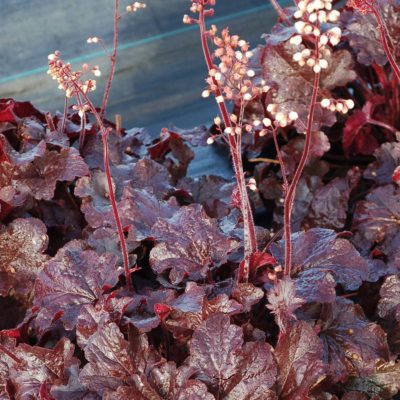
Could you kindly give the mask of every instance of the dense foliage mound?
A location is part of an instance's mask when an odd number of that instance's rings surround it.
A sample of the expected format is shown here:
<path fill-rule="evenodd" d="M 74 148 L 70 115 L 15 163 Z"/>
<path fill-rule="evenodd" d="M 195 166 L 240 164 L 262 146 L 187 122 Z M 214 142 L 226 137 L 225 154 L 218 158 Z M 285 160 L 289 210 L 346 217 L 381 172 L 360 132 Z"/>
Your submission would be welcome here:
<path fill-rule="evenodd" d="M 0 99 L 0 399 L 85 400 L 103 399 L 190 400 L 252 400 L 273 399 L 358 400 L 394 398 L 400 389 L 400 194 L 400 145 L 395 134 L 400 128 L 399 87 L 379 46 L 371 17 L 347 9 L 341 16 L 343 35 L 340 46 L 332 53 L 331 67 L 321 73 L 321 96 L 352 99 L 356 106 L 349 116 L 329 113 L 320 106 L 315 112 L 311 156 L 298 185 L 292 214 L 292 276 L 283 276 L 284 265 L 282 172 L 275 160 L 277 150 L 271 135 L 243 134 L 244 162 L 254 190 L 249 192 L 255 217 L 258 252 L 251 254 L 249 280 L 243 280 L 243 222 L 235 181 L 216 176 L 188 177 L 186 171 L 195 154 L 191 147 L 205 145 L 209 136 L 218 143 L 218 127 L 163 131 L 158 139 L 152 141 L 144 129 L 121 130 L 105 119 L 104 125 L 112 130 L 108 143 L 114 191 L 128 252 L 132 286 L 127 284 L 103 161 L 103 141 L 96 121 L 86 121 L 83 143 L 81 115 L 70 107 L 66 117 L 39 112 L 31 103 Z M 253 57 L 255 71 L 273 88 L 274 102 L 297 110 L 299 121 L 307 116 L 307 104 L 312 85 L 310 76 L 299 73 L 299 65 L 292 60 L 292 27 L 279 23 Z M 293 125 L 282 127 L 278 138 L 288 175 L 292 175 L 305 143 L 304 135 Z M 243 114 L 249 121 L 271 117 L 266 107 L 269 91 L 248 104 Z M 390 5 L 386 10 L 386 22 L 394 43 L 400 43 L 399 5 Z M 284 10 L 289 19 L 293 10 Z"/>

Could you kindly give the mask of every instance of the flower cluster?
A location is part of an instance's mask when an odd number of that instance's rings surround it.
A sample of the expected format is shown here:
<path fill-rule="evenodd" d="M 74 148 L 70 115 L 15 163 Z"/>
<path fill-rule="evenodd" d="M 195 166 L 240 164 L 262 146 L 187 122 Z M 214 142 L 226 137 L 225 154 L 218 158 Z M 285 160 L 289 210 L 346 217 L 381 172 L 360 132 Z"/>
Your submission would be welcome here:
<path fill-rule="evenodd" d="M 65 63 L 60 57 L 59 51 L 56 51 L 48 56 L 48 62 L 49 68 L 47 72 L 52 78 L 58 82 L 58 89 L 66 91 L 66 97 L 70 98 L 75 94 L 79 94 L 81 93 L 86 94 L 96 89 L 96 81 L 93 79 L 82 80 L 82 75 L 89 70 L 89 66 L 85 63 L 82 67 L 82 70 L 78 71 L 72 71 L 70 63 Z M 95 75 L 98 76 L 100 72 L 99 68 L 96 66 L 92 70 Z"/>
<path fill-rule="evenodd" d="M 203 97 L 208 97 L 211 92 L 216 92 L 218 89 L 222 91 L 223 95 L 217 96 L 217 102 L 223 102 L 225 99 L 230 100 L 237 100 L 250 101 L 255 97 L 269 90 L 268 86 L 263 85 L 259 86 L 254 84 L 252 79 L 255 75 L 255 71 L 248 66 L 253 53 L 249 49 L 249 43 L 243 40 L 237 35 L 230 35 L 228 29 L 221 30 L 221 37 L 217 36 L 217 28 L 212 26 L 209 33 L 217 47 L 213 54 L 215 58 L 219 59 L 218 67 L 216 64 L 209 72 L 209 76 L 206 80 L 209 86 L 202 94 Z"/>
<path fill-rule="evenodd" d="M 329 68 L 327 59 L 331 54 L 331 50 L 328 45 L 336 46 L 340 42 L 341 36 L 341 29 L 337 27 L 330 28 L 324 33 L 321 32 L 321 24 L 329 22 L 337 22 L 341 13 L 336 10 L 332 10 L 332 0 L 300 0 L 297 6 L 298 8 L 294 15 L 295 19 L 300 19 L 294 24 L 298 34 L 289 39 L 291 44 L 297 46 L 302 46 L 302 49 L 293 55 L 293 60 L 297 62 L 300 66 L 306 65 L 312 68 L 315 73 L 319 73 L 323 69 Z M 305 36 L 313 36 L 315 43 L 315 47 L 311 49 L 302 44 Z"/>
<path fill-rule="evenodd" d="M 351 99 L 332 99 L 325 98 L 320 101 L 321 107 L 328 109 L 333 112 L 337 111 L 343 114 L 347 114 L 349 110 L 354 108 L 354 101 Z"/>
<path fill-rule="evenodd" d="M 141 2 L 135 2 L 131 4 L 126 6 L 126 11 L 127 13 L 131 13 L 135 12 L 140 9 L 146 8 L 146 4 Z"/>

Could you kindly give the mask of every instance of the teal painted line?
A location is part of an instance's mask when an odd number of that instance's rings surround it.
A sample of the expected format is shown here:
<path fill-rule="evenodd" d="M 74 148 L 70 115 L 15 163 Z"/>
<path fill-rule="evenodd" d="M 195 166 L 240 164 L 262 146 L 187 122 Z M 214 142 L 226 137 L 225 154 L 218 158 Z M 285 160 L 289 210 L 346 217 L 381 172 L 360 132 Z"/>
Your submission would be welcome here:
<path fill-rule="evenodd" d="M 133 48 L 152 43 L 156 41 L 161 40 L 184 33 L 186 33 L 198 29 L 197 25 L 190 25 L 167 32 L 155 35 L 145 38 L 125 43 L 118 46 L 119 51 Z M 215 24 L 227 21 L 259 12 L 264 11 L 272 7 L 269 3 L 265 5 L 255 7 L 235 13 L 224 16 L 212 18 L 208 19 L 210 24 Z M 0 84 L 11 82 L 23 78 L 39 74 L 45 73 L 49 67 L 43 66 L 5 77 L 0 78 Z M 69 62 L 74 63 L 78 63 L 104 56 L 104 51 L 97 51 L 84 55 L 71 58 Z M 107 50 L 112 52 L 112 47 Z"/>

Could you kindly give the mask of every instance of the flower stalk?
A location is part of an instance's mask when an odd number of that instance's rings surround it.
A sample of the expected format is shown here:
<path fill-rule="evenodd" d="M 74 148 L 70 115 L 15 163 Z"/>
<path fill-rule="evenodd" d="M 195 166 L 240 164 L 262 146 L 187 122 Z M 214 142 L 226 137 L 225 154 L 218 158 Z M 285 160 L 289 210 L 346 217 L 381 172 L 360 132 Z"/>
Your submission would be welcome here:
<path fill-rule="evenodd" d="M 246 183 L 243 168 L 242 156 L 241 151 L 240 138 L 233 134 L 228 134 L 228 142 L 232 159 L 234 171 L 240 198 L 240 208 L 243 216 L 244 230 L 244 253 L 245 265 L 243 273 L 243 280 L 248 282 L 250 267 L 250 255 L 257 251 L 257 245 L 254 221 L 251 207 L 247 191 Z M 205 23 L 206 12 L 203 6 L 208 3 L 204 0 L 201 4 L 202 6 L 199 11 L 199 18 L 197 22 L 199 26 L 200 30 L 201 41 L 203 52 L 207 67 L 209 72 L 214 69 L 214 65 L 207 40 L 207 33 Z M 220 113 L 226 129 L 233 131 L 233 127 L 226 103 L 218 83 L 214 77 L 212 82 L 215 86 L 214 93 Z"/>

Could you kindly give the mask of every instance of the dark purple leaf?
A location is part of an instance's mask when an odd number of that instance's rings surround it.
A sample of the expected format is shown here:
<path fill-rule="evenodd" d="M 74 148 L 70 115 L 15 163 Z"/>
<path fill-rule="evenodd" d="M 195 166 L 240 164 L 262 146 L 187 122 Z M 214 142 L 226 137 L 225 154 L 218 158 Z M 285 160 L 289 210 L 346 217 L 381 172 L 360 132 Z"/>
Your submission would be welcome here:
<path fill-rule="evenodd" d="M 161 199 L 165 197 L 172 188 L 170 181 L 171 177 L 167 169 L 162 165 L 148 158 L 143 158 L 135 164 L 129 176 L 131 180 L 130 185 L 136 189 L 146 189 L 153 193 L 156 197 Z"/>
<path fill-rule="evenodd" d="M 380 290 L 380 294 L 381 298 L 378 305 L 378 313 L 380 317 L 385 318 L 391 320 L 395 319 L 395 320 L 400 322 L 400 276 L 393 275 L 387 277 Z"/>
<path fill-rule="evenodd" d="M 400 143 L 394 142 L 392 143 L 383 143 L 380 148 L 375 151 L 374 155 L 377 160 L 370 164 L 363 174 L 364 178 L 370 179 L 374 180 L 377 184 L 381 185 L 388 184 L 392 183 L 392 176 L 396 168 L 400 163 Z"/>
<path fill-rule="evenodd" d="M 75 327 L 79 313 L 83 306 L 93 304 L 103 297 L 103 287 L 111 288 L 117 283 L 119 272 L 116 265 L 116 257 L 108 254 L 98 256 L 93 250 L 85 250 L 83 243 L 75 241 L 68 244 L 58 251 L 57 255 L 49 261 L 38 277 L 35 286 L 35 297 L 34 304 L 41 309 L 37 318 L 37 322 L 52 317 L 57 313 L 62 313 L 61 319 L 67 330 L 71 330 Z"/>
<path fill-rule="evenodd" d="M 195 332 L 189 344 L 190 356 L 190 365 L 197 369 L 198 378 L 213 388 L 212 392 L 218 393 L 225 392 L 224 399 L 228 400 L 241 399 L 251 400 L 262 399 L 277 399 L 272 389 L 275 383 L 276 375 L 276 369 L 271 346 L 265 343 L 251 342 L 247 343 L 243 346 L 243 334 L 242 329 L 235 325 L 230 324 L 229 317 L 220 314 L 210 316 Z"/>
<path fill-rule="evenodd" d="M 385 240 L 389 240 L 398 232 L 400 216 L 400 190 L 392 185 L 386 185 L 375 188 L 366 198 L 366 200 L 358 202 L 354 213 L 353 222 L 353 229 L 357 230 L 360 235 L 372 244 L 374 242 L 379 243 Z"/>
<path fill-rule="evenodd" d="M 260 301 L 264 296 L 263 290 L 255 286 L 251 283 L 238 283 L 234 288 L 232 295 L 233 298 L 243 305 L 245 313 L 246 312 L 250 311 L 251 307 L 256 304 L 260 302 Z"/>
<path fill-rule="evenodd" d="M 351 48 L 357 55 L 357 59 L 359 63 L 369 66 L 375 62 L 379 65 L 384 66 L 387 62 L 387 58 L 383 47 L 380 38 L 375 17 L 371 14 L 364 15 L 360 12 L 348 11 L 344 11 L 341 16 L 341 22 L 349 42 Z M 385 27 L 388 31 L 391 42 L 394 48 L 398 48 L 400 41 L 400 34 L 399 23 L 400 7 L 395 4 L 386 3 L 379 7 L 382 14 L 382 18 L 385 22 Z"/>
<path fill-rule="evenodd" d="M 202 204 L 208 215 L 213 218 L 221 218 L 228 214 L 229 212 L 232 194 L 235 185 L 233 182 L 229 181 L 222 177 L 210 175 L 211 176 L 204 176 L 195 179 L 191 178 L 185 178 L 179 181 L 176 188 L 187 190 L 189 192 L 194 202 L 197 203 Z"/>
<path fill-rule="evenodd" d="M 96 333 L 98 326 L 108 322 L 114 322 L 119 323 L 126 309 L 133 300 L 131 297 L 113 297 L 111 295 L 103 301 L 95 305 L 89 304 L 83 306 L 77 318 L 76 326 L 77 344 L 83 349 L 86 345 L 89 338 Z"/>
<path fill-rule="evenodd" d="M 374 371 L 376 361 L 380 359 L 386 360 L 388 357 L 388 349 L 386 341 L 386 334 L 379 325 L 369 322 L 365 317 L 361 307 L 347 300 L 338 298 L 336 302 L 328 305 L 324 305 L 320 317 L 321 331 L 320 336 L 323 341 L 325 350 L 324 359 L 329 365 L 329 376 L 335 382 L 344 380 L 350 375 L 355 375 L 366 376 Z"/>
<path fill-rule="evenodd" d="M 197 369 L 200 375 L 201 379 L 207 383 L 218 386 L 222 386 L 224 382 L 233 377 L 237 373 L 239 359 L 243 341 L 242 329 L 235 325 L 231 325 L 229 316 L 216 314 L 211 316 L 205 321 L 200 326 L 194 333 L 192 339 L 189 344 L 190 356 L 190 365 Z"/>
<path fill-rule="evenodd" d="M 96 392 L 102 396 L 106 390 L 115 390 L 119 387 L 128 384 L 130 376 L 136 373 L 136 369 L 129 353 L 129 344 L 124 338 L 117 325 L 113 323 L 109 323 L 99 327 L 97 333 L 91 336 L 85 348 L 85 354 L 88 364 L 82 369 L 79 379 L 87 388 Z"/>
<path fill-rule="evenodd" d="M 57 181 L 72 181 L 77 177 L 87 175 L 89 171 L 87 166 L 75 148 L 64 148 L 59 151 L 46 151 L 42 157 L 36 157 L 32 162 L 28 162 L 22 165 L 12 165 L 6 162 L 0 163 L 0 178 L 1 186 L 0 199 L 13 205 L 17 202 L 22 203 L 27 196 L 31 195 L 38 200 L 52 200 L 56 186 Z M 9 196 L 12 192 L 12 199 L 4 198 L 4 196 Z"/>
<path fill-rule="evenodd" d="M 85 356 L 89 363 L 82 369 L 79 379 L 87 388 L 101 395 L 117 390 L 120 387 L 125 385 L 132 388 L 126 389 L 128 393 L 141 393 L 142 385 L 147 384 L 149 392 L 156 394 L 147 382 L 145 377 L 140 377 L 146 372 L 148 367 L 152 367 L 160 360 L 149 346 L 146 335 L 134 333 L 129 342 L 125 340 L 123 335 L 118 327 L 115 323 L 108 323 L 98 327 L 97 333 L 90 337 L 85 348 Z"/>
<path fill-rule="evenodd" d="M 220 313 L 222 314 L 233 315 L 242 311 L 242 306 L 234 300 L 232 300 L 225 294 L 220 294 L 211 299 L 208 299 L 204 288 L 193 282 L 188 282 L 185 289 L 185 292 L 172 302 L 170 303 L 171 311 L 170 318 L 165 322 L 168 329 L 172 331 L 175 337 L 179 337 L 181 340 L 190 338 L 193 331 L 199 327 L 201 323 L 211 315 Z"/>
<path fill-rule="evenodd" d="M 317 189 L 315 192 L 306 221 L 309 226 L 320 226 L 325 228 L 338 229 L 343 229 L 346 221 L 349 201 L 351 191 L 358 182 L 361 174 L 358 168 L 350 170 L 349 171 L 346 178 L 335 178 L 323 187 Z"/>
<path fill-rule="evenodd" d="M 169 219 L 160 219 L 153 225 L 152 234 L 157 238 L 158 242 L 152 250 L 150 254 L 150 265 L 157 275 L 170 270 L 169 279 L 174 284 L 179 284 L 186 276 L 192 280 L 202 279 L 210 268 L 218 266 L 226 262 L 228 254 L 234 250 L 237 246 L 237 242 L 224 235 L 219 229 L 216 221 L 206 216 L 201 206 L 197 205 L 190 205 L 192 206 L 183 207 Z M 185 235 L 181 234 L 185 231 Z"/>
<path fill-rule="evenodd" d="M 303 131 L 306 125 L 309 105 L 313 84 L 314 74 L 308 66 L 300 67 L 293 59 L 293 54 L 300 49 L 296 46 L 290 45 L 289 42 L 276 44 L 270 43 L 268 36 L 266 40 L 265 56 L 262 60 L 263 70 L 263 77 L 274 93 L 270 103 L 278 104 L 278 110 L 287 113 L 295 109 L 299 116 L 299 121 L 295 124 L 299 131 Z M 329 91 L 339 86 L 344 86 L 356 77 L 355 73 L 352 69 L 353 63 L 350 52 L 343 50 L 338 50 L 328 57 L 328 69 L 321 73 L 321 81 L 320 88 L 325 92 L 324 96 L 329 96 Z M 334 114 L 318 107 L 317 113 L 314 117 L 313 131 L 319 131 L 322 125 L 332 126 L 336 120 Z"/>
<path fill-rule="evenodd" d="M 121 137 L 114 133 L 108 136 L 109 157 L 112 165 L 128 164 L 134 161 L 139 157 L 143 143 L 148 142 L 147 133 L 143 128 L 133 128 Z M 92 134 L 87 138 L 83 152 L 84 161 L 89 165 L 91 169 L 98 169 L 103 170 L 104 166 L 103 157 L 103 143 L 100 134 Z"/>
<path fill-rule="evenodd" d="M 160 325 L 161 320 L 160 316 L 163 314 L 163 310 L 157 310 L 157 308 L 169 308 L 169 305 L 174 301 L 176 294 L 174 290 L 166 289 L 153 290 L 148 290 L 135 297 L 134 302 L 132 302 L 127 311 L 128 317 L 124 319 L 128 323 L 132 325 L 141 333 L 150 331 Z"/>
<path fill-rule="evenodd" d="M 141 388 L 123 386 L 119 386 L 117 390 L 112 392 L 108 391 L 102 397 L 103 400 L 125 400 L 129 399 L 140 400 L 162 400 L 152 388 L 146 383 L 139 382 L 141 383 L 137 385 Z"/>
<path fill-rule="evenodd" d="M 59 385 L 68 382 L 67 372 L 69 368 L 79 365 L 79 361 L 73 356 L 74 352 L 74 346 L 68 339 L 64 338 L 57 343 L 53 349 L 49 349 L 36 346 L 30 346 L 26 344 L 19 345 L 16 349 L 16 355 L 24 362 L 15 365 L 10 371 L 10 380 L 14 387 L 16 392 L 16 398 L 21 399 L 40 398 L 38 395 L 43 385 L 50 387 L 54 384 Z"/>
<path fill-rule="evenodd" d="M 24 219 L 15 219 L 7 228 L 3 227 L 0 231 L 0 295 L 5 296 L 12 290 L 24 296 L 28 296 L 33 288 L 35 279 L 44 266 L 48 256 L 42 253 L 47 249 L 48 241 L 48 237 L 46 233 L 46 228 L 42 221 L 34 218 Z"/>
<path fill-rule="evenodd" d="M 375 385 L 379 386 L 381 390 L 380 395 L 384 399 L 392 399 L 395 395 L 399 393 L 400 389 L 400 363 L 398 362 L 396 363 L 392 361 L 390 362 L 385 362 L 381 361 L 377 363 L 375 372 L 372 375 L 368 376 L 368 381 L 372 381 Z"/>
<path fill-rule="evenodd" d="M 279 399 L 284 400 L 301 400 L 305 399 L 312 388 L 325 378 L 325 368 L 322 361 L 323 351 L 322 343 L 313 329 L 308 323 L 301 321 L 291 326 L 286 334 L 281 335 L 274 352 L 278 367 L 277 383 L 278 389 Z"/>
<path fill-rule="evenodd" d="M 400 390 L 400 364 L 393 361 L 387 362 L 381 360 L 376 363 L 375 371 L 371 374 L 365 377 L 353 377 L 346 386 L 352 389 L 365 396 L 360 399 L 387 400 L 395 399 Z"/>
<path fill-rule="evenodd" d="M 212 394 L 208 392 L 207 387 L 204 383 L 196 380 L 192 380 L 187 383 L 185 388 L 180 391 L 176 400 L 215 400 L 215 398 Z"/>
<path fill-rule="evenodd" d="M 194 157 L 194 153 L 186 143 L 184 139 L 177 133 L 164 128 L 161 132 L 160 139 L 157 139 L 156 143 L 147 148 L 151 158 L 161 163 L 167 167 L 175 181 L 185 176 L 189 164 Z M 169 152 L 174 157 L 172 158 L 166 157 Z"/>
<path fill-rule="evenodd" d="M 143 190 L 137 190 L 126 187 L 124 191 L 120 202 L 117 203 L 122 225 L 129 228 L 129 241 L 138 241 L 155 236 L 152 227 L 159 218 L 171 218 L 177 208 L 176 200 L 173 198 L 168 201 L 161 201 L 157 199 L 151 194 Z M 94 194 L 93 198 L 89 197 L 83 199 L 81 207 L 87 221 L 92 228 L 109 227 L 115 227 L 115 221 L 110 203 L 105 196 L 101 197 Z"/>
<path fill-rule="evenodd" d="M 292 251 L 293 257 L 292 261 L 293 265 L 292 275 L 295 279 L 297 288 L 297 295 L 302 298 L 308 301 L 331 302 L 334 286 L 331 280 L 326 274 L 332 275 L 337 283 L 339 283 L 347 290 L 356 290 L 364 280 L 368 280 L 370 276 L 370 270 L 367 261 L 362 258 L 358 252 L 350 242 L 342 238 L 338 238 L 336 233 L 332 230 L 319 228 L 313 228 L 306 232 L 299 232 L 292 235 Z M 272 254 L 282 265 L 284 262 L 283 243 L 282 241 L 277 244 L 272 244 L 271 249 Z M 310 285 L 314 285 L 314 290 L 308 291 Z M 352 260 L 350 265 L 347 260 Z"/>
<path fill-rule="evenodd" d="M 273 400 L 278 399 L 273 389 L 276 380 L 277 370 L 272 348 L 269 344 L 261 342 L 247 342 L 243 347 L 242 352 L 239 358 L 239 364 L 238 371 L 226 384 L 224 400 L 234 400 L 238 399 L 249 400 Z"/>

